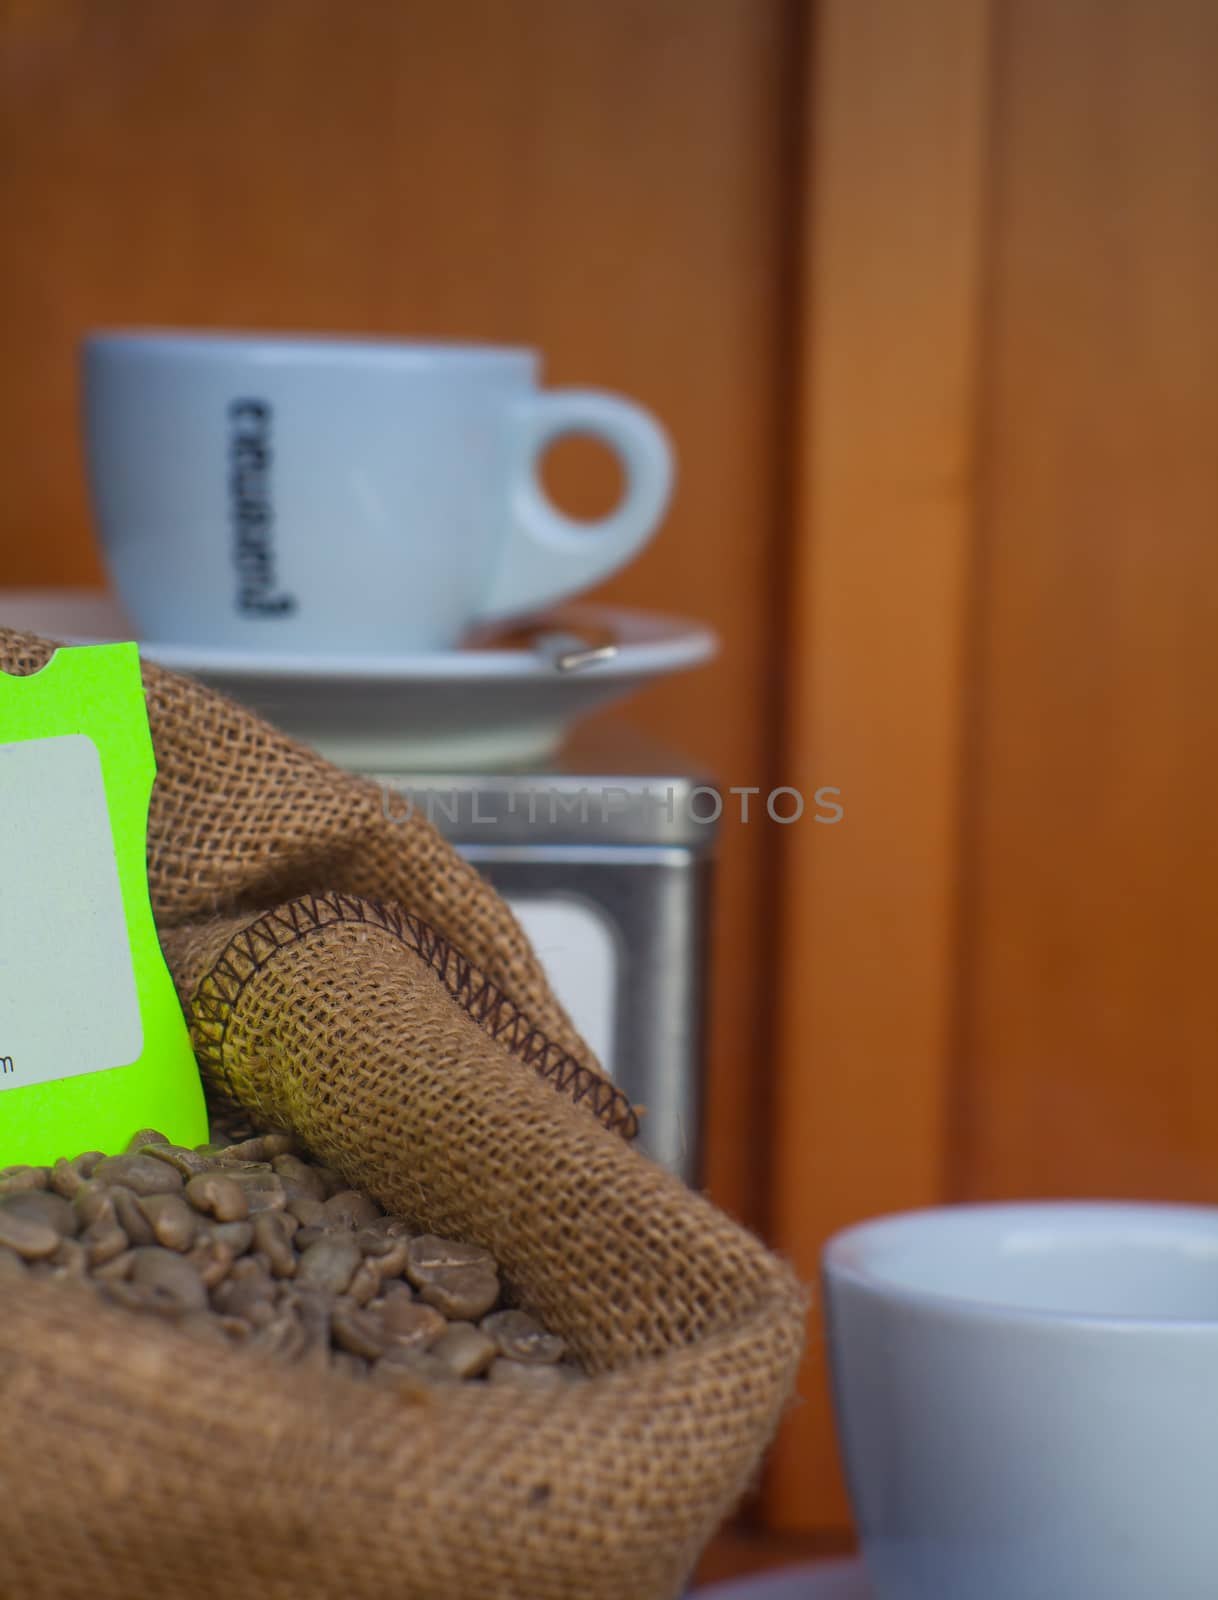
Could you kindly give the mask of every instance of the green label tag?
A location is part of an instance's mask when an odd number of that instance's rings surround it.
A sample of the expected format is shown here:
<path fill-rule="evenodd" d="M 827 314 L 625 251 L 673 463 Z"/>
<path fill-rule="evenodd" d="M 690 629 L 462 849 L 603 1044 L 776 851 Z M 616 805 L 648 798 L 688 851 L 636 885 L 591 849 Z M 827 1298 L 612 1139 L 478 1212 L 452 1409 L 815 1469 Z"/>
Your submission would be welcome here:
<path fill-rule="evenodd" d="M 140 1127 L 155 1126 L 177 1142 L 198 1143 L 208 1136 L 202 1092 L 184 1020 L 157 940 L 146 876 L 146 825 L 155 767 L 135 644 L 60 649 L 39 673 L 23 677 L 0 674 L 0 1164 L 44 1164 L 89 1148 L 118 1151 Z"/>

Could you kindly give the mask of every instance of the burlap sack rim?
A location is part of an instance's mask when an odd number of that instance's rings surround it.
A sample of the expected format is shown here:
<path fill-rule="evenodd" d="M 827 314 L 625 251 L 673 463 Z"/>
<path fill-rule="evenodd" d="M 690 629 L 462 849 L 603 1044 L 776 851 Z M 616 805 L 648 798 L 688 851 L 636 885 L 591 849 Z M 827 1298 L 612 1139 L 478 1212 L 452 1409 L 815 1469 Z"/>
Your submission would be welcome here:
<path fill-rule="evenodd" d="M 98 1415 L 119 1414 L 139 1433 L 164 1428 L 160 1387 L 189 1353 L 196 1388 L 206 1388 L 211 1445 L 226 1440 L 248 1489 L 266 1469 L 279 1490 L 277 1463 L 304 1458 L 316 1462 L 316 1481 L 295 1479 L 294 1494 L 261 1499 L 281 1517 L 307 1524 L 320 1495 L 332 1496 L 346 1471 L 364 1475 L 373 1461 L 382 1489 L 365 1482 L 367 1510 L 351 1505 L 350 1539 L 365 1559 L 357 1592 L 417 1596 L 434 1592 L 388 1567 L 388 1558 L 423 1506 L 404 1516 L 402 1484 L 434 1510 L 435 1485 L 420 1484 L 411 1468 L 420 1441 L 466 1439 L 475 1427 L 489 1440 L 530 1439 L 527 1479 L 515 1479 L 492 1449 L 483 1464 L 489 1479 L 524 1490 L 539 1484 L 556 1486 L 543 1504 L 528 1500 L 529 1522 L 513 1525 L 529 1548 L 503 1549 L 503 1587 L 435 1586 L 449 1600 L 550 1597 L 649 1600 L 680 1595 L 699 1553 L 725 1511 L 755 1484 L 756 1460 L 786 1411 L 801 1351 L 807 1295 L 790 1274 L 781 1273 L 747 1315 L 701 1340 L 589 1379 L 584 1395 L 523 1391 L 507 1386 L 458 1385 L 440 1395 L 404 1384 L 397 1390 L 377 1390 L 332 1372 L 302 1374 L 256 1353 L 198 1343 L 168 1324 L 132 1325 L 128 1316 L 111 1307 L 96 1307 L 95 1338 L 83 1348 L 77 1318 L 92 1297 L 76 1286 L 29 1283 L 0 1330 L 0 1394 L 28 1419 L 39 1410 L 29 1389 L 35 1369 L 48 1381 L 87 1376 L 93 1426 L 73 1438 L 94 1457 Z M 349 1600 L 344 1588 L 311 1586 L 315 1561 L 277 1541 L 281 1527 L 265 1529 L 283 1569 L 262 1593 Z M 47 1559 L 26 1569 L 24 1545 L 14 1552 L 30 1599 L 97 1600 L 72 1560 L 52 1577 Z M 674 1441 L 650 1436 L 654 1427 L 680 1429 L 688 1457 L 668 1460 L 671 1476 L 652 1477 L 657 1517 L 639 1522 L 628 1468 L 664 1460 Z M 712 1432 L 721 1427 L 726 1390 L 734 1391 L 737 1426 L 752 1439 L 749 1449 L 721 1442 L 722 1457 L 700 1460 L 701 1420 L 692 1396 L 704 1396 Z M 120 1476 L 94 1509 L 63 1524 L 64 1544 L 90 1547 L 106 1499 L 132 1487 Z M 254 1441 L 241 1435 L 242 1402 L 254 1398 L 281 1420 Z M 182 1592 L 146 1568 L 144 1590 L 150 1597 Z M 570 1489 L 582 1500 L 586 1517 L 574 1525 L 562 1502 Z M 200 1396 L 175 1385 L 169 1407 L 191 1410 Z M 442 1561 L 461 1563 L 450 1525 L 440 1546 Z M 741 1390 L 741 1370 L 756 1363 L 759 1381 L 749 1396 Z M 232 1593 L 198 1573 L 198 1593 L 211 1596 Z M 392 1528 L 376 1522 L 389 1497 L 399 1513 Z M 33 1336 L 39 1341 L 30 1366 L 13 1358 Z M 180 1485 L 188 1464 L 174 1455 L 168 1475 Z M 558 1555 L 567 1581 L 540 1576 Z"/>
<path fill-rule="evenodd" d="M 431 975 L 439 1030 L 448 1037 L 441 1012 L 485 1042 L 481 1106 L 501 1092 L 510 1118 L 483 1115 L 483 1140 L 502 1138 L 509 1168 L 513 1126 L 535 1157 L 552 1147 L 599 1230 L 604 1203 L 642 1207 L 641 1228 L 626 1224 L 637 1254 L 673 1238 L 671 1251 L 701 1263 L 687 1284 L 642 1331 L 627 1317 L 619 1330 L 624 1360 L 557 1394 L 438 1392 L 416 1409 L 336 1375 L 273 1368 L 245 1352 L 210 1348 L 116 1310 L 85 1327 L 72 1286 L 31 1283 L 9 1296 L 0 1323 L 0 1400 L 9 1473 L 0 1472 L 0 1593 L 73 1600 L 196 1592 L 218 1599 L 253 1588 L 271 1600 L 382 1600 L 391 1593 L 417 1600 L 668 1600 L 721 1515 L 746 1487 L 787 1402 L 803 1339 L 807 1293 L 787 1263 L 589 1119 L 596 1095 L 552 1094 L 457 996 L 426 954 L 371 921 L 364 928 Z M 150 816 L 150 881 L 161 934 L 193 924 L 206 961 L 177 976 L 193 996 L 200 974 L 277 900 L 355 896 L 417 906 L 556 1040 L 590 1062 L 507 909 L 427 826 L 385 824 L 373 785 L 342 773 L 226 698 L 145 662 L 145 682 L 160 774 Z M 381 1186 L 414 1174 L 418 1150 L 390 1143 L 368 1148 L 356 1117 L 334 1123 L 332 1143 L 367 1172 L 375 1153 Z M 0 631 L 0 653 L 36 669 L 48 642 Z M 531 1230 L 524 1243 L 556 1287 L 553 1241 Z M 521 1503 L 543 1462 L 556 1491 L 543 1506 Z M 442 1075 L 433 1081 L 456 1152 L 461 1148 Z M 582 1283 L 613 1306 L 613 1272 Z M 523 1194 L 539 1194 L 532 1168 L 515 1163 Z M 271 1028 L 292 1043 L 287 1011 L 271 1013 Z M 359 925 L 354 924 L 355 974 L 365 965 Z M 438 1474 L 427 1453 L 442 1447 L 446 1471 Z M 590 1159 L 577 1175 L 569 1166 L 573 1149 Z M 234 1530 L 214 1543 L 218 1512 Z"/>
<path fill-rule="evenodd" d="M 632 1141 L 639 1130 L 639 1115 L 621 1089 L 554 1043 L 479 968 L 425 920 L 404 909 L 359 897 L 332 892 L 299 896 L 264 912 L 235 934 L 196 986 L 190 1008 L 196 1052 L 201 1067 L 238 1104 L 240 1100 L 225 1063 L 225 1044 L 228 1026 L 244 988 L 279 951 L 339 921 L 364 923 L 394 937 L 414 953 L 435 973 L 447 993 L 488 1035 L 575 1104 L 585 1106 L 608 1129 Z"/>

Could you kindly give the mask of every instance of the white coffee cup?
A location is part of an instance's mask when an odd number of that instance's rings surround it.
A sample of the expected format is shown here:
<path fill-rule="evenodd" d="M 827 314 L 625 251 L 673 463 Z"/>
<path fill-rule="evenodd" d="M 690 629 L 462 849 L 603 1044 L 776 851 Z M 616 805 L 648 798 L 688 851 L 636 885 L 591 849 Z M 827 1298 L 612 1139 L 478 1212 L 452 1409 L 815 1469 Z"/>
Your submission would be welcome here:
<path fill-rule="evenodd" d="M 87 464 L 106 567 L 136 628 L 149 639 L 270 653 L 396 653 L 451 647 L 472 624 L 533 611 L 592 584 L 633 557 L 657 529 L 669 499 L 673 464 L 664 431 L 646 411 L 623 399 L 593 390 L 539 390 L 539 357 L 527 349 L 331 338 L 117 331 L 89 337 L 83 351 Z M 594 435 L 619 454 L 627 480 L 621 504 L 597 522 L 575 522 L 553 506 L 538 481 L 538 462 L 550 442 L 572 433 Z"/>
<path fill-rule="evenodd" d="M 1179 1205 L 1060 1203 L 952 1207 L 880 1219 L 842 1232 L 826 1246 L 824 1269 L 835 1405 L 852 1500 L 876 1600 L 1211 1600 L 1218 1592 L 1218 1210 Z"/>

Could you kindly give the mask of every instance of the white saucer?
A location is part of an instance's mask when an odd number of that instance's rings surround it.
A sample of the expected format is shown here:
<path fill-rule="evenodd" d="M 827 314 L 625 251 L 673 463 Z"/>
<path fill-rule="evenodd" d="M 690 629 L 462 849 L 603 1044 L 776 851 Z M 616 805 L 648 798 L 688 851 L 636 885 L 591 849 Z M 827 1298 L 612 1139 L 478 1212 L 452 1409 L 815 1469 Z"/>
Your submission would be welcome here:
<path fill-rule="evenodd" d="M 871 1600 L 872 1593 L 861 1561 L 823 1563 L 735 1580 L 695 1591 L 688 1600 Z"/>
<path fill-rule="evenodd" d="M 527 645 L 396 655 L 269 656 L 251 652 L 140 640 L 143 656 L 197 678 L 254 708 L 277 726 L 350 769 L 385 773 L 495 769 L 535 764 L 549 757 L 575 722 L 640 689 L 653 680 L 701 664 L 717 653 L 716 635 L 702 624 L 640 611 L 587 605 L 565 607 L 552 620 L 553 629 L 616 646 L 616 654 L 570 671 L 559 671 L 552 657 Z M 80 644 L 133 636 L 113 598 L 95 590 L 0 591 L 0 624 Z"/>

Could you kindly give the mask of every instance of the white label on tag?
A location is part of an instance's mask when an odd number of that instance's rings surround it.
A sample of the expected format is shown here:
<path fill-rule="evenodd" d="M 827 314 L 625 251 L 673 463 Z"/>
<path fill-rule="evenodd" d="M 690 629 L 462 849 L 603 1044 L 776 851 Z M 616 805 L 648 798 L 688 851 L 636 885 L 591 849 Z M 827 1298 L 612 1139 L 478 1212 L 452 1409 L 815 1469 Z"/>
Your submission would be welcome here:
<path fill-rule="evenodd" d="M 143 1029 L 99 755 L 92 738 L 80 734 L 0 745 L 0 1091 L 130 1064 L 143 1052 Z"/>

